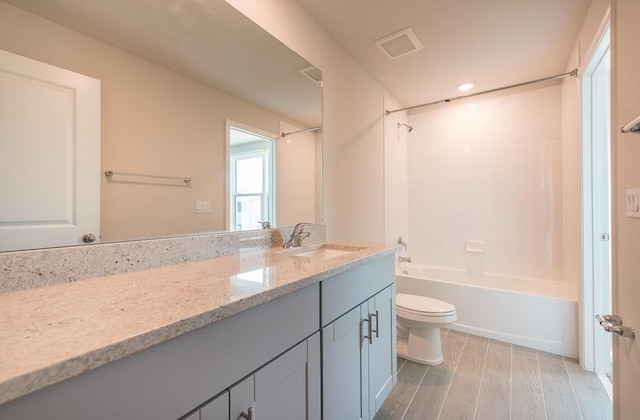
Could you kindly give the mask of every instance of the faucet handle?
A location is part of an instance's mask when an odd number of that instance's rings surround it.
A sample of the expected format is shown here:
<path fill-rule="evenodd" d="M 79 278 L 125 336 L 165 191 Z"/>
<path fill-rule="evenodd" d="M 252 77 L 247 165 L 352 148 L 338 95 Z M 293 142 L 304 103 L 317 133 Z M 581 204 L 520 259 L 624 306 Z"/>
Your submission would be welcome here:
<path fill-rule="evenodd" d="M 270 229 L 271 227 L 271 225 L 269 221 L 258 221 L 259 225 L 260 223 L 262 227 L 264 229 Z"/>

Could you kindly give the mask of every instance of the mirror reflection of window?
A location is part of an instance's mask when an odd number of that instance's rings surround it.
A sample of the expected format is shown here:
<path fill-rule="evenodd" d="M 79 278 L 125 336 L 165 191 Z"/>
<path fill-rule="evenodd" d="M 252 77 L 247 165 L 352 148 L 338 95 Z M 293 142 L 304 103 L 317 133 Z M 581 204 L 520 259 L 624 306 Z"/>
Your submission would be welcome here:
<path fill-rule="evenodd" d="M 275 196 L 274 192 L 275 178 L 274 140 L 270 138 L 242 129 L 230 127 L 230 204 L 231 226 L 232 230 L 249 230 L 260 229 L 262 220 L 274 223 Z"/>
<path fill-rule="evenodd" d="M 261 152 L 255 155 L 231 157 L 235 170 L 235 214 L 235 230 L 241 230 L 256 229 L 260 220 L 269 218 L 268 206 L 263 205 L 269 202 L 269 194 L 265 174 L 265 164 L 268 158 L 268 152 Z"/>

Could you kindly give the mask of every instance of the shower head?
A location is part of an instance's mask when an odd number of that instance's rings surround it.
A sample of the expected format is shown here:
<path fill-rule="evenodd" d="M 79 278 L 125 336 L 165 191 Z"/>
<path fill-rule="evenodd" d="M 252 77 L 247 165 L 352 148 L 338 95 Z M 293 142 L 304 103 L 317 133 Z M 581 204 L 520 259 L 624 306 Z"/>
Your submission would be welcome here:
<path fill-rule="evenodd" d="M 406 127 L 408 132 L 411 132 L 413 129 L 413 127 L 408 125 L 409 124 L 402 123 L 398 123 L 398 128 L 400 128 L 400 126 L 404 126 Z"/>

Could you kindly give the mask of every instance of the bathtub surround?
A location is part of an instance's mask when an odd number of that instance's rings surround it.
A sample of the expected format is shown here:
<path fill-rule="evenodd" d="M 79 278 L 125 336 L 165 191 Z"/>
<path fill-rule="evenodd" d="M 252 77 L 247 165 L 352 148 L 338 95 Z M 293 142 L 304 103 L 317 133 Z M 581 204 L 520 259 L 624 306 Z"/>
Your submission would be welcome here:
<path fill-rule="evenodd" d="M 505 94 L 476 98 L 410 115 L 409 122 L 415 129 L 409 134 L 408 157 L 408 178 L 409 202 L 408 219 L 413 260 L 427 265 L 461 269 L 479 273 L 488 272 L 536 278 L 561 280 L 563 276 L 562 145 L 561 86 L 556 82 L 541 88 L 518 89 Z M 484 252 L 466 252 L 466 241 L 482 241 Z"/>
<path fill-rule="evenodd" d="M 407 112 L 397 112 L 384 117 L 384 223 L 385 243 L 395 243 L 398 237 L 405 239 L 406 247 L 400 252 L 403 257 L 409 257 L 413 248 L 411 243 L 406 241 L 409 236 L 407 212 L 409 198 L 408 193 L 407 163 L 408 156 L 407 152 L 409 132 L 397 124 L 404 124 L 408 122 Z M 385 96 L 384 101 L 385 109 L 394 109 L 401 108 L 399 104 L 391 98 Z"/>
<path fill-rule="evenodd" d="M 166 266 L 187 262 L 237 254 L 250 251 L 280 246 L 291 234 L 293 226 L 275 229 L 237 232 L 216 233 L 139 241 L 121 242 L 82 246 L 0 253 L 0 266 L 2 270 L 0 280 L 0 293 L 57 284 Z M 312 234 L 307 241 L 322 240 L 326 238 L 326 229 L 324 225 L 307 225 L 304 229 Z"/>

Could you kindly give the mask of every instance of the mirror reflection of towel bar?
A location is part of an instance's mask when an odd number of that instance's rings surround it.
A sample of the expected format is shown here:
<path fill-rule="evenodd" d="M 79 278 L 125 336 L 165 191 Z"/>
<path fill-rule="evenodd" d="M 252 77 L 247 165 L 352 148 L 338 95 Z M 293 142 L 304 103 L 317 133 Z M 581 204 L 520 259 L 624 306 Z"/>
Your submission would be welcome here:
<path fill-rule="evenodd" d="M 624 134 L 627 133 L 640 133 L 640 116 L 638 116 L 632 121 L 626 125 L 622 127 L 621 126 L 620 132 Z"/>
<path fill-rule="evenodd" d="M 106 170 L 104 174 L 108 177 L 112 177 L 114 175 L 120 175 L 140 177 L 154 178 L 169 179 L 180 180 L 186 183 L 190 183 L 192 179 L 191 177 L 184 177 L 164 176 L 158 175 L 142 174 L 126 172 L 122 172 L 110 170 Z"/>

